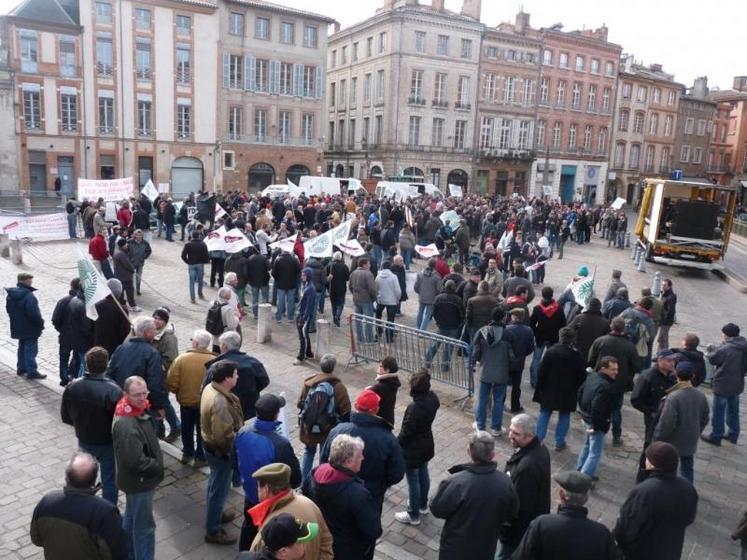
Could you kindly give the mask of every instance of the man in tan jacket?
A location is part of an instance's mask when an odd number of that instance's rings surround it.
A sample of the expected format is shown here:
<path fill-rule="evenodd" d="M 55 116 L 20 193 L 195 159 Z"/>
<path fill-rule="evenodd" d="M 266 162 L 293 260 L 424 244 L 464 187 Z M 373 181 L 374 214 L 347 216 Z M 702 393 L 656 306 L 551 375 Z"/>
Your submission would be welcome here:
<path fill-rule="evenodd" d="M 314 502 L 303 496 L 294 494 L 290 485 L 291 468 L 287 465 L 282 463 L 273 463 L 260 468 L 251 475 L 257 480 L 260 503 L 249 510 L 249 514 L 260 532 L 255 538 L 251 548 L 253 552 L 261 551 L 264 546 L 263 536 L 261 530 L 269 521 L 282 513 L 289 513 L 303 523 L 314 523 L 318 525 L 318 538 L 305 543 L 305 560 L 332 560 L 334 557 L 332 544 L 333 538 L 321 512 Z"/>
<path fill-rule="evenodd" d="M 214 544 L 230 545 L 236 542 L 237 538 L 227 534 L 221 525 L 230 522 L 237 516 L 236 512 L 224 513 L 223 508 L 230 488 L 233 462 L 232 457 L 236 435 L 243 423 L 243 415 L 239 399 L 231 392 L 238 380 L 237 363 L 227 360 L 219 360 L 210 367 L 209 375 L 212 381 L 203 389 L 200 404 L 201 430 L 206 457 L 210 470 L 208 482 L 207 501 L 206 532 L 205 541 Z"/>
<path fill-rule="evenodd" d="M 167 387 L 169 391 L 175 394 L 180 406 L 182 450 L 181 464 L 188 464 L 194 459 L 193 468 L 206 467 L 200 424 L 200 400 L 206 369 L 206 364 L 216 356 L 209 350 L 212 343 L 212 335 L 204 330 L 199 329 L 194 331 L 191 341 L 191 347 L 175 359 L 168 370 L 167 379 Z"/>

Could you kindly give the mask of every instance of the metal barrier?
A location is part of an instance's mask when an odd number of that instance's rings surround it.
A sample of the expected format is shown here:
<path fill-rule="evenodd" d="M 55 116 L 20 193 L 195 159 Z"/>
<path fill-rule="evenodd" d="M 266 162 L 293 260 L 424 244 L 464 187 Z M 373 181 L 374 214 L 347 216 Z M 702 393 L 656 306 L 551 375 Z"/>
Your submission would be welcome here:
<path fill-rule="evenodd" d="M 400 370 L 415 372 L 424 367 L 428 369 L 432 380 L 466 390 L 468 395 L 455 400 L 463 405 L 474 393 L 473 377 L 468 358 L 469 346 L 466 342 L 452 338 L 364 315 L 355 313 L 348 316 L 351 344 L 351 358 L 348 364 L 364 362 L 378 362 L 387 356 L 392 356 L 396 359 Z"/>

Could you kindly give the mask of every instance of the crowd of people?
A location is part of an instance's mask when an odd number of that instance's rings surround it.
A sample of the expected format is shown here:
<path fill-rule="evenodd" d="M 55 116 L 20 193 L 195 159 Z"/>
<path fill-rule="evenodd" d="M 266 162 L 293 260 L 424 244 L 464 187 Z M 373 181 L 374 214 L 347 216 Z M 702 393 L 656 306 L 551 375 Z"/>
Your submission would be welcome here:
<path fill-rule="evenodd" d="M 614 271 L 605 297 L 577 301 L 570 286 L 591 274 L 583 265 L 562 294 L 544 284 L 546 268 L 562 257 L 566 242 L 587 243 L 595 233 L 622 249 L 628 224 L 625 212 L 516 197 L 490 199 L 473 195 L 443 201 L 426 197 L 400 202 L 372 197 L 307 197 L 270 199 L 234 192 L 222 197 L 223 217 L 198 210 L 199 194 L 176 205 L 167 197 L 150 201 L 144 195 L 121 204 L 115 225 L 105 222 L 102 202 L 68 206 L 69 213 L 80 218 L 92 258 L 112 293 L 96 305 L 98 320 L 89 320 L 80 279 L 70 281 L 70 293 L 58 301 L 51 320 L 59 336 L 62 421 L 73 426 L 79 444 L 67 468 L 65 490 L 45 496 L 34 513 L 31 532 L 34 544 L 95 559 L 100 547 L 114 558 L 151 559 L 155 551 L 154 492 L 165 476 L 159 438 L 182 445 L 181 463 L 209 470 L 205 522 L 205 542 L 238 546 L 245 558 L 373 559 L 387 489 L 406 478 L 409 495 L 406 509 L 395 514 L 396 522 L 417 527 L 426 514 L 446 520 L 440 538 L 441 559 L 680 558 L 686 528 L 697 516 L 694 459 L 700 439 L 712 445 L 739 440 L 738 410 L 747 366 L 747 342 L 735 323 L 722 326 L 723 344 L 700 351 L 698 335 L 688 332 L 679 345 L 670 343 L 669 330 L 676 320 L 677 298 L 672 280 L 664 279 L 659 295 L 647 288 L 633 301 L 619 271 Z M 314 356 L 310 336 L 328 300 L 333 325 L 340 327 L 345 306 L 360 315 L 400 322 L 407 297 L 418 298 L 414 326 L 466 344 L 476 387 L 473 433 L 469 436 L 467 462 L 450 468 L 448 477 L 431 494 L 429 464 L 437 453 L 433 432 L 440 404 L 430 382 L 456 358 L 447 344 L 437 362 L 438 343 L 428 347 L 421 368 L 404 379 L 395 355 L 382 359 L 371 385 L 352 398 L 336 371 L 335 355 Z M 274 321 L 294 323 L 299 335 L 297 366 L 317 358 L 318 372 L 300 383 L 296 405 L 303 454 L 300 461 L 287 437 L 278 432 L 285 399 L 267 391 L 272 372 L 242 348 L 243 337 L 262 303 L 275 306 Z M 173 242 L 174 224 L 180 224 L 191 304 L 205 300 L 206 316 L 182 353 L 167 305 L 137 317 L 144 262 L 150 257 L 153 232 Z M 586 501 L 599 479 L 607 432 L 612 431 L 612 446 L 623 446 L 622 409 L 626 392 L 645 425 L 636 481 L 612 530 L 587 518 Z M 29 273 L 22 273 L 6 298 L 12 337 L 19 341 L 17 375 L 43 379 L 35 360 L 44 323 Z M 555 411 L 554 453 L 566 453 L 572 413 L 578 412 L 586 430 L 575 471 L 555 473 L 561 509 L 550 515 L 552 457 L 544 443 Z M 348 262 L 340 247 L 324 258 L 305 255 L 303 241 L 324 233 L 352 219 L 351 235 L 365 251 Z M 235 254 L 208 250 L 207 236 L 218 227 L 242 230 L 251 246 Z M 353 333 L 359 343 L 393 342 L 396 330 L 357 321 Z M 503 469 L 496 464 L 495 439 L 506 437 L 515 451 Z M 527 363 L 536 420 L 526 412 L 520 389 Z M 244 488 L 243 514 L 224 507 L 231 485 Z M 400 422 L 395 416 L 397 397 L 404 380 L 411 399 Z M 440 254 L 415 264 L 416 247 L 435 244 Z M 242 532 L 235 536 L 224 526 L 242 514 Z M 511 419 L 507 431 L 502 425 L 509 386 Z M 711 384 L 713 411 L 698 385 Z M 407 272 L 417 268 L 413 292 L 408 294 Z M 103 500 L 93 497 L 97 476 L 101 480 Z M 121 519 L 117 506 L 119 491 L 126 495 Z M 453 209 L 458 223 L 439 217 Z M 71 237 L 77 237 L 77 218 L 71 220 Z M 208 277 L 216 299 L 206 297 Z M 174 393 L 179 415 L 168 394 Z"/>

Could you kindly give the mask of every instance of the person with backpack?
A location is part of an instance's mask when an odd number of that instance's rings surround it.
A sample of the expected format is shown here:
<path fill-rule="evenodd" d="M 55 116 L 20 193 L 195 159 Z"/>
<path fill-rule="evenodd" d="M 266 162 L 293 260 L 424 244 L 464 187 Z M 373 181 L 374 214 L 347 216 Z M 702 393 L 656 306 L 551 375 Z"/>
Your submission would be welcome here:
<path fill-rule="evenodd" d="M 640 359 L 640 371 L 650 368 L 650 351 L 656 330 L 651 311 L 653 304 L 651 298 L 644 297 L 633 306 L 627 309 L 619 316 L 625 320 L 626 325 L 625 330 L 626 337 L 636 346 L 636 350 Z"/>
<path fill-rule="evenodd" d="M 336 366 L 336 357 L 332 354 L 326 354 L 321 357 L 319 373 L 305 379 L 297 403 L 297 407 L 299 411 L 299 433 L 301 441 L 305 447 L 301 468 L 302 477 L 305 482 L 311 473 L 317 448 L 325 442 L 331 429 L 340 422 L 348 422 L 350 418 L 351 404 L 347 389 L 343 382 L 333 373 Z"/>
<path fill-rule="evenodd" d="M 213 336 L 213 344 L 212 351 L 217 354 L 220 353 L 219 339 L 222 334 L 226 332 L 233 331 L 239 332 L 239 317 L 235 309 L 229 305 L 231 297 L 231 288 L 224 287 L 219 290 L 217 299 L 213 301 L 208 309 L 205 326 L 205 330 Z"/>

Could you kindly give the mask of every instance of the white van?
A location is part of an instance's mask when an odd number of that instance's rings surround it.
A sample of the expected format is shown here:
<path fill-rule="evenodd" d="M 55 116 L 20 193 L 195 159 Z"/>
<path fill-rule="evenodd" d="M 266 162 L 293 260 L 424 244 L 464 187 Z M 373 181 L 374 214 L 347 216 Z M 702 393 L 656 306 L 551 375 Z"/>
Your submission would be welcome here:
<path fill-rule="evenodd" d="M 295 197 L 301 192 L 299 188 L 288 184 L 277 184 L 273 185 L 270 185 L 261 191 L 259 195 L 272 198 L 283 198 L 287 195 L 290 194 Z"/>
<path fill-rule="evenodd" d="M 328 194 L 333 196 L 342 195 L 352 196 L 359 194 L 365 194 L 367 192 L 358 179 L 352 178 L 344 178 L 313 176 L 302 176 L 299 181 L 299 189 L 308 196 L 319 196 Z"/>
<path fill-rule="evenodd" d="M 409 197 L 414 199 L 426 194 L 435 198 L 443 198 L 443 194 L 435 185 L 428 183 L 412 183 L 385 181 L 378 181 L 376 188 L 376 196 L 392 198 L 397 201 L 403 200 Z"/>

